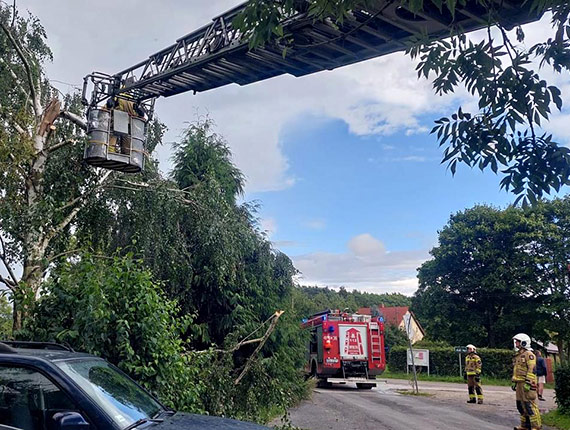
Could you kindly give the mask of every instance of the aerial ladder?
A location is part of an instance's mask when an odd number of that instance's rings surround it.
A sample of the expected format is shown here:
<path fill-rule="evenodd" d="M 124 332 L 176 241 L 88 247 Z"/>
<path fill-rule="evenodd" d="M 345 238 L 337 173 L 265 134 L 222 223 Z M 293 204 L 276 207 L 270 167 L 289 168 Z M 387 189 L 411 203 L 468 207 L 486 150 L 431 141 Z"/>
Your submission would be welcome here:
<path fill-rule="evenodd" d="M 167 97 L 186 92 L 201 92 L 234 83 L 244 85 L 285 74 L 298 77 L 355 63 L 406 49 L 418 34 L 433 40 L 449 37 L 451 27 L 460 28 L 467 32 L 486 27 L 489 21 L 486 10 L 476 0 L 468 0 L 464 6 L 458 3 L 454 16 L 445 8 L 439 9 L 430 2 L 424 2 L 424 11 L 414 13 L 402 6 L 400 0 L 373 0 L 366 8 L 352 10 L 346 19 L 339 23 L 329 19 L 315 20 L 308 12 L 308 0 L 298 0 L 296 12 L 287 17 L 282 24 L 292 43 L 288 45 L 285 57 L 279 40 L 249 50 L 248 37 L 234 27 L 233 20 L 246 8 L 246 2 L 213 19 L 211 23 L 179 39 L 172 45 L 151 55 L 145 60 L 113 75 L 95 72 L 84 78 L 82 101 L 87 108 L 87 142 L 84 155 L 87 163 L 95 166 L 131 173 L 140 172 L 144 166 L 147 124 L 152 118 L 157 97 Z M 539 14 L 530 10 L 531 2 L 523 0 L 490 0 L 496 7 L 494 19 L 506 28 L 534 21 L 540 18 Z"/>

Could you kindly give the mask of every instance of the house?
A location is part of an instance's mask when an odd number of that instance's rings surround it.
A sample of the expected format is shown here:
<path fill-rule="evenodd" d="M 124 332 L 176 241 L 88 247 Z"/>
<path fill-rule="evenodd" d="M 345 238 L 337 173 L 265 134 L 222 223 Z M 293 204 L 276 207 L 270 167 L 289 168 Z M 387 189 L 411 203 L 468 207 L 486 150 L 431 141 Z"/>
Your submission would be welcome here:
<path fill-rule="evenodd" d="M 413 313 L 410 311 L 408 306 L 404 306 L 386 307 L 382 304 L 377 307 L 369 308 L 365 307 L 357 309 L 359 314 L 370 315 L 378 313 L 378 315 L 383 317 L 386 324 L 396 327 L 408 333 L 408 337 L 415 343 L 421 340 L 425 337 L 425 333 L 421 325 Z"/>

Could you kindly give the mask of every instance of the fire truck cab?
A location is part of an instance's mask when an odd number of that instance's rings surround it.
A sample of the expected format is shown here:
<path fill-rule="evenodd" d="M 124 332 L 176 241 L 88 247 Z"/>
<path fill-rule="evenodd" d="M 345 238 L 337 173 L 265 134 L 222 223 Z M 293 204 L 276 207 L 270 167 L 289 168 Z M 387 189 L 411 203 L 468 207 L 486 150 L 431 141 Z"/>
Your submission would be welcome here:
<path fill-rule="evenodd" d="M 317 378 L 320 387 L 329 386 L 333 383 L 345 384 L 349 382 L 355 383 L 359 389 L 372 389 L 376 384 L 376 376 L 382 373 L 385 369 L 386 363 L 384 347 L 384 323 L 382 318 L 374 317 L 367 315 L 351 314 L 337 310 L 327 310 L 314 315 L 303 321 L 302 327 L 310 332 L 310 340 L 308 340 L 306 370 L 308 375 Z"/>

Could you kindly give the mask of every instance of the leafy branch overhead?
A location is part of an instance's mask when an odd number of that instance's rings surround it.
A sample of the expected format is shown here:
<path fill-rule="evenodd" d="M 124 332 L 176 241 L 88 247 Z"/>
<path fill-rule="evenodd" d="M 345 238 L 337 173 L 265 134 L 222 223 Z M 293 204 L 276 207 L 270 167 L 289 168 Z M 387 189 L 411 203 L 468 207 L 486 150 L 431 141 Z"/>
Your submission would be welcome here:
<path fill-rule="evenodd" d="M 534 203 L 543 196 L 570 184 L 570 154 L 568 149 L 555 140 L 552 134 L 547 131 L 547 123 L 553 110 L 562 110 L 562 95 L 560 89 L 540 78 L 538 68 L 549 66 L 556 72 L 565 73 L 570 72 L 570 4 L 564 0 L 537 0 L 521 3 L 538 16 L 551 12 L 551 36 L 529 48 L 524 45 L 525 35 L 521 26 L 510 32 L 499 20 L 498 3 L 481 0 L 395 0 L 412 13 L 422 13 L 425 8 L 436 6 L 440 11 L 455 16 L 456 11 L 469 3 L 486 8 L 487 31 L 483 41 L 476 43 L 471 41 L 458 25 L 450 25 L 448 38 L 435 40 L 418 33 L 409 42 L 406 53 L 417 62 L 418 78 L 431 79 L 436 95 L 450 94 L 464 88 L 476 99 L 478 108 L 472 113 L 460 108 L 454 113 L 436 120 L 432 132 L 444 150 L 442 162 L 447 164 L 454 175 L 459 163 L 484 170 L 490 168 L 493 172 L 502 174 L 501 187 L 516 194 L 518 204 Z M 295 39 L 288 34 L 285 25 L 287 18 L 299 12 L 299 3 L 293 0 L 266 2 L 262 0 L 251 0 L 244 11 L 233 22 L 249 40 L 250 50 L 270 42 L 282 47 L 284 56 L 296 44 Z M 351 16 L 351 10 L 375 5 L 377 10 L 379 3 L 369 0 L 309 0 L 305 13 L 316 21 L 328 20 L 339 25 Z"/>

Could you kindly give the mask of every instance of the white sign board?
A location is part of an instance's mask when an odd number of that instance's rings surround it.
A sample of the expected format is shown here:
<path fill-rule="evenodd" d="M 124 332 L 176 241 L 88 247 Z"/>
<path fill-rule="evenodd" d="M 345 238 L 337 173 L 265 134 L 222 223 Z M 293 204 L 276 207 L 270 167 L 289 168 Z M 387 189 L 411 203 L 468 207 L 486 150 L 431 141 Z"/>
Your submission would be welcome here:
<path fill-rule="evenodd" d="M 411 352 L 408 348 L 407 353 L 407 365 L 410 366 L 414 365 L 419 366 L 429 367 L 429 350 L 421 349 L 413 349 L 414 357 L 414 361 L 412 364 L 412 357 Z"/>

